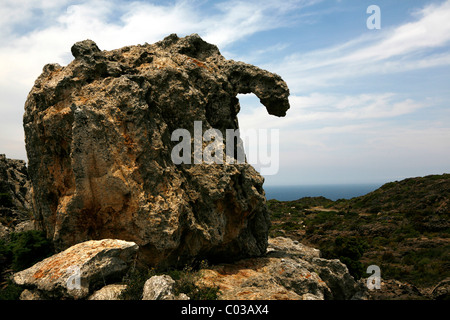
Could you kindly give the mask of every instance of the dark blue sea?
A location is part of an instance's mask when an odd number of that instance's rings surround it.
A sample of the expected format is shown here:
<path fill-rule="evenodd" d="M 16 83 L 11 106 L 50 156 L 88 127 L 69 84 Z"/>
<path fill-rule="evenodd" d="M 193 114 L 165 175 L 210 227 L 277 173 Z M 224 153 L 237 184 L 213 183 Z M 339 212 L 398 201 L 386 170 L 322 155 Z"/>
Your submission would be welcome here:
<path fill-rule="evenodd" d="M 284 186 L 264 186 L 267 200 L 274 199 L 282 201 L 290 201 L 299 199 L 305 197 L 315 197 L 322 196 L 334 201 L 340 199 L 349 199 L 364 195 L 379 188 L 383 184 L 347 184 L 343 185 L 316 185 Z"/>

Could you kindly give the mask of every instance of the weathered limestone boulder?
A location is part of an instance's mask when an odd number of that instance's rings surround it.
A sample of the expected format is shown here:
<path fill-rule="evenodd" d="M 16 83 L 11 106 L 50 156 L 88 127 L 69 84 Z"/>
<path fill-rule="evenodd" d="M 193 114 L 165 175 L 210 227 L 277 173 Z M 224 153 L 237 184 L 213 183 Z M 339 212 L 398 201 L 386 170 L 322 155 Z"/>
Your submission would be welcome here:
<path fill-rule="evenodd" d="M 201 134 L 210 129 L 218 129 L 225 138 L 227 129 L 239 129 L 237 117 L 240 107 L 236 94 L 253 92 L 272 115 L 284 116 L 289 106 L 288 99 L 289 91 L 284 81 L 277 75 L 248 64 L 225 59 L 214 45 L 207 43 L 195 34 L 181 39 L 174 34 L 157 43 L 125 47 L 110 51 L 101 51 L 92 40 L 77 42 L 71 49 L 75 59 L 65 67 L 55 64 L 46 65 L 29 94 L 25 105 L 24 124 L 30 176 L 33 187 L 34 214 L 40 229 L 44 229 L 61 249 L 86 240 L 112 238 L 136 242 L 140 247 L 140 256 L 152 265 L 180 265 L 198 257 L 206 258 L 210 261 L 235 259 L 263 254 L 266 250 L 270 222 L 263 189 L 263 178 L 247 163 L 208 164 L 204 162 L 175 164 L 171 157 L 173 149 L 181 140 L 172 141 L 172 134 L 177 129 L 185 129 L 191 134 L 191 143 L 195 143 L 194 121 L 201 122 Z M 229 159 L 238 158 L 238 143 L 223 141 L 223 151 L 228 146 L 232 152 Z M 209 142 L 200 141 L 200 147 L 206 147 Z"/>
<path fill-rule="evenodd" d="M 22 299 L 32 299 L 29 297 L 38 297 L 41 299 L 47 299 L 70 298 L 79 299 L 87 297 L 97 286 L 104 286 L 107 282 L 120 280 L 123 275 L 129 267 L 136 257 L 138 247 L 135 243 L 112 239 L 104 239 L 102 240 L 93 240 L 77 244 L 57 254 L 43 260 L 29 268 L 13 274 L 13 281 L 17 284 L 29 289 Z"/>
<path fill-rule="evenodd" d="M 161 275 L 159 276 L 154 276 L 150 278 L 145 282 L 143 290 L 143 296 L 142 300 L 189 300 L 189 297 L 185 294 L 176 295 L 173 289 L 175 282 L 170 276 L 166 275 Z"/>
<path fill-rule="evenodd" d="M 349 273 L 345 265 L 338 260 L 329 260 L 321 258 L 319 250 L 305 246 L 288 238 L 279 237 L 270 239 L 267 255 L 263 257 L 244 259 L 231 264 L 220 264 L 208 269 L 201 270 L 202 276 L 197 285 L 212 286 L 218 286 L 221 292 L 220 299 L 226 300 L 343 300 L 358 299 L 365 296 L 364 291 L 368 290 L 357 283 Z"/>

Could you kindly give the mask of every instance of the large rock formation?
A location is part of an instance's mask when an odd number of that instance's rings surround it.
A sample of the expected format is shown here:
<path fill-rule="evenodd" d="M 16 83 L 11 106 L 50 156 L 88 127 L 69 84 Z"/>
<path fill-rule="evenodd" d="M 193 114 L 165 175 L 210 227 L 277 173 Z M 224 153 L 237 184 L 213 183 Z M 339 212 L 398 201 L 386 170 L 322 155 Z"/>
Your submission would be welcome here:
<path fill-rule="evenodd" d="M 28 96 L 25 106 L 24 124 L 30 176 L 33 187 L 34 213 L 39 226 L 62 248 L 90 239 L 115 238 L 136 242 L 140 246 L 142 258 L 152 265 L 181 265 L 196 257 L 206 258 L 211 261 L 237 259 L 243 257 L 260 255 L 265 253 L 270 222 L 263 189 L 263 178 L 248 164 L 175 164 L 171 157 L 172 150 L 180 141 L 172 141 L 172 133 L 177 129 L 186 129 L 194 137 L 194 121 L 201 121 L 202 133 L 211 128 L 219 130 L 225 138 L 226 129 L 238 129 L 237 115 L 240 108 L 236 94 L 253 92 L 272 115 L 283 117 L 289 107 L 287 86 L 279 76 L 245 63 L 225 59 L 214 45 L 205 42 L 196 34 L 183 38 L 172 35 L 157 43 L 126 47 L 110 51 L 101 51 L 92 40 L 77 42 L 71 49 L 75 58 L 66 68 L 54 63 L 46 65 Z M 235 145 L 231 159 L 238 153 Z M 224 141 L 224 151 L 228 141 Z"/>

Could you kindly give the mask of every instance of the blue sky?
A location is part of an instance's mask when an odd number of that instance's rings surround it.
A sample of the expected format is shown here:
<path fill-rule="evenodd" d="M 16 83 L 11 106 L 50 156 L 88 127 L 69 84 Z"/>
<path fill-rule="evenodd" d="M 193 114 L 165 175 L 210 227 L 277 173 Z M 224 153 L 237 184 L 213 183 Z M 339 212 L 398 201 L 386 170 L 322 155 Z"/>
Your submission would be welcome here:
<path fill-rule="evenodd" d="M 291 108 L 283 119 L 269 116 L 254 95 L 240 95 L 241 111 L 238 117 L 242 129 L 279 129 L 280 139 L 278 146 L 280 154 L 279 174 L 266 176 L 266 185 L 381 183 L 411 177 L 450 172 L 450 0 L 412 0 L 408 1 L 366 0 L 216 1 L 95 1 L 1 0 L 0 5 L 0 151 L 10 158 L 26 159 L 22 125 L 23 107 L 28 92 L 45 64 L 55 62 L 66 65 L 73 59 L 69 51 L 74 42 L 88 38 L 94 40 L 101 49 L 108 50 L 130 45 L 157 42 L 172 32 L 182 36 L 197 33 L 207 41 L 216 44 L 226 58 L 251 63 L 281 75 L 289 85 Z M 365 11 L 369 5 L 379 5 L 381 12 L 381 29 L 368 30 L 366 20 L 371 16 Z"/>

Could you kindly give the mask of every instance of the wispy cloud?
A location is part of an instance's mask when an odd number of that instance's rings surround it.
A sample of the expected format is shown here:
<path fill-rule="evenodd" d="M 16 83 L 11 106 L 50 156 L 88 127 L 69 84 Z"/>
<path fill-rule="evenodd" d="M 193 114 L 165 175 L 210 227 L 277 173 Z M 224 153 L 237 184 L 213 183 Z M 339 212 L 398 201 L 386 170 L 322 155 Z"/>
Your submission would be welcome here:
<path fill-rule="evenodd" d="M 310 182 L 326 170 L 331 174 L 333 170 L 351 172 L 357 178 L 371 166 L 379 168 L 371 174 L 378 177 L 391 169 L 397 173 L 407 163 L 416 168 L 443 168 L 450 155 L 450 131 L 447 120 L 450 115 L 445 109 L 446 94 L 429 97 L 427 93 L 417 92 L 401 84 L 406 78 L 400 75 L 408 71 L 422 71 L 421 75 L 430 75 L 428 68 L 450 66 L 450 0 L 427 0 L 433 4 L 420 8 L 407 18 L 408 22 L 393 26 L 383 25 L 381 30 L 364 32 L 355 38 L 342 39 L 340 44 L 322 47 L 327 40 L 336 43 L 320 24 L 316 30 L 313 26 L 319 22 L 329 28 L 327 18 L 344 17 L 354 7 L 324 6 L 324 0 L 250 0 L 196 1 L 178 0 L 173 1 L 77 0 L 2 0 L 0 6 L 0 125 L 0 152 L 12 157 L 25 159 L 22 124 L 23 107 L 28 91 L 46 63 L 55 62 L 65 65 L 73 59 L 69 49 L 74 42 L 89 38 L 95 41 L 101 49 L 109 50 L 123 46 L 156 41 L 173 32 L 181 36 L 197 32 L 206 40 L 217 45 L 227 58 L 243 59 L 247 62 L 257 61 L 259 66 L 278 73 L 286 80 L 291 92 L 291 108 L 284 119 L 268 115 L 255 96 L 241 99 L 242 110 L 238 117 L 242 128 L 280 128 L 280 151 L 286 175 L 276 182 L 283 183 L 287 179 L 291 184 L 302 177 L 300 167 L 309 172 Z M 312 47 L 305 51 L 297 45 L 303 40 L 294 31 L 305 25 L 318 37 L 323 37 L 320 50 Z M 272 45 L 259 46 L 258 41 L 246 43 L 254 35 L 271 29 L 280 33 L 279 39 L 270 32 Z M 386 80 L 399 75 L 392 87 L 378 81 L 376 90 L 369 85 L 375 76 Z M 438 78 L 448 82 L 448 76 L 442 75 Z M 424 84 L 424 89 L 430 89 L 434 84 Z"/>
<path fill-rule="evenodd" d="M 217 45 L 222 49 L 257 32 L 274 29 L 290 23 L 289 15 L 294 11 L 322 0 L 293 0 L 282 2 L 273 0 L 263 1 L 225 1 L 209 3 L 207 10 L 203 7 L 206 1 L 189 1 L 181 0 L 168 3 L 162 2 L 106 0 L 64 0 L 60 1 L 42 0 L 3 0 L 0 4 L 0 98 L 0 119 L 9 119 L 7 122 L 0 120 L 0 152 L 8 152 L 10 156 L 25 159 L 22 124 L 23 105 L 27 94 L 45 64 L 55 62 L 64 65 L 73 60 L 69 50 L 74 42 L 89 39 L 95 40 L 100 48 L 108 50 L 134 44 L 153 43 L 172 33 L 182 36 L 193 33 L 198 33 L 206 40 Z M 6 139 L 14 131 L 14 144 L 18 146 L 12 150 L 10 140 Z"/>
<path fill-rule="evenodd" d="M 267 66 L 276 70 L 288 80 L 291 87 L 294 91 L 305 90 L 310 90 L 339 83 L 335 80 L 367 76 L 373 74 L 386 74 L 432 67 L 443 65 L 450 66 L 450 52 L 434 52 L 433 50 L 447 48 L 450 42 L 450 0 L 438 4 L 429 5 L 415 12 L 414 16 L 416 20 L 399 26 L 382 28 L 379 33 L 369 32 L 340 45 L 318 50 L 290 55 L 280 63 Z"/>
<path fill-rule="evenodd" d="M 433 101 L 416 101 L 409 98 L 403 98 L 394 93 L 367 94 L 347 95 L 342 94 L 320 93 L 315 92 L 305 96 L 291 95 L 290 102 L 291 107 L 286 118 L 276 119 L 272 119 L 265 112 L 261 112 L 261 108 L 256 107 L 257 101 L 243 98 L 241 103 L 244 107 L 242 112 L 239 117 L 241 125 L 250 128 L 264 127 L 269 128 L 278 128 L 283 127 L 285 131 L 299 126 L 306 125 L 312 126 L 319 128 L 326 126 L 332 122 L 337 130 L 339 130 L 339 126 L 358 121 L 364 121 L 390 119 L 414 113 L 422 109 L 433 105 Z"/>

